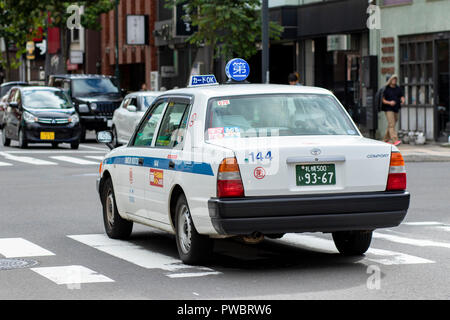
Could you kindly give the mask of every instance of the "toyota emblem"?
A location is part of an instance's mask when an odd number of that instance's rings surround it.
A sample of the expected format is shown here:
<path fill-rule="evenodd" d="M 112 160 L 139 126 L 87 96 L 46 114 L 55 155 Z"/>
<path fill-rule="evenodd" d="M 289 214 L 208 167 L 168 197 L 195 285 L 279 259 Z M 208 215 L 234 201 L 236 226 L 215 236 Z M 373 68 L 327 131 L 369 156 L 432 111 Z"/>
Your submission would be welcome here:
<path fill-rule="evenodd" d="M 320 149 L 316 148 L 315 148 L 310 151 L 312 155 L 316 156 L 320 155 L 322 151 Z"/>

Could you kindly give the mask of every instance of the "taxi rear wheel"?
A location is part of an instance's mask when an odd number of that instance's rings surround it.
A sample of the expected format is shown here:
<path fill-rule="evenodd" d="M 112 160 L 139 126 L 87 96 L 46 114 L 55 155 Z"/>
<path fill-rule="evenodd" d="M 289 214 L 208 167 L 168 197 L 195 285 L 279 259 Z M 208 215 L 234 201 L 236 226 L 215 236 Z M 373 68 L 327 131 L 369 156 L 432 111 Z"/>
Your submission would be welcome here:
<path fill-rule="evenodd" d="M 370 246 L 372 237 L 372 231 L 346 231 L 344 232 L 336 232 L 332 234 L 335 245 L 339 252 L 344 255 L 349 256 L 354 256 L 363 255 L 367 251 Z"/>
<path fill-rule="evenodd" d="M 185 264 L 198 264 L 205 261 L 210 256 L 213 249 L 213 240 L 207 236 L 201 235 L 197 232 L 193 223 L 188 204 L 185 196 L 181 195 L 178 199 L 176 207 L 175 225 L 177 246 L 180 258 Z"/>
<path fill-rule="evenodd" d="M 104 222 L 105 230 L 108 236 L 113 239 L 128 239 L 131 234 L 133 226 L 133 222 L 124 219 L 119 215 L 116 204 L 113 186 L 111 179 L 106 179 L 102 192 L 103 218 Z"/>

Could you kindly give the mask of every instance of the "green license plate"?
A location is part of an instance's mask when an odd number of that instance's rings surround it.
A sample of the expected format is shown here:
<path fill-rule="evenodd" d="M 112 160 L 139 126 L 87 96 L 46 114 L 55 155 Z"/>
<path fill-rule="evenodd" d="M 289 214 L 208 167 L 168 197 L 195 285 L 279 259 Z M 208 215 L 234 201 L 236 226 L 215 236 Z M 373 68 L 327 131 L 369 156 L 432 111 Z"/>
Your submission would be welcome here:
<path fill-rule="evenodd" d="M 296 182 L 297 186 L 303 186 L 326 185 L 335 185 L 336 183 L 335 164 L 320 164 L 316 165 L 296 165 Z"/>

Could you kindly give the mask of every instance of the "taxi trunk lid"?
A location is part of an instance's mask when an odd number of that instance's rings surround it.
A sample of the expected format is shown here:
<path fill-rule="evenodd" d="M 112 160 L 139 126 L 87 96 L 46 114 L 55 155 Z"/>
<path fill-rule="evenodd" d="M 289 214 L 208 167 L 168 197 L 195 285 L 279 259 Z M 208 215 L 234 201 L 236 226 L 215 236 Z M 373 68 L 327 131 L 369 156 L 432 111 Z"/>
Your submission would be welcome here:
<path fill-rule="evenodd" d="M 242 179 L 246 196 L 296 195 L 303 194 L 352 193 L 385 191 L 389 169 L 391 146 L 385 143 L 368 139 L 358 136 L 302 136 L 300 137 L 264 137 L 252 138 L 218 139 L 209 142 L 225 147 L 234 151 L 239 164 Z"/>

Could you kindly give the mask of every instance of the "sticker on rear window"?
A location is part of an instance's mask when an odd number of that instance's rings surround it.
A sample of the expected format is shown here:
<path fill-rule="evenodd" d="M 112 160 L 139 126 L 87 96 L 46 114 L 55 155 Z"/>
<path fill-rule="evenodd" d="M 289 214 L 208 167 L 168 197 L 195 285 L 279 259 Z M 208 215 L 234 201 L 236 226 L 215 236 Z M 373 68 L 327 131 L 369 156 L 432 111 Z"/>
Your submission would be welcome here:
<path fill-rule="evenodd" d="M 221 101 L 217 101 L 218 106 L 226 106 L 230 104 L 230 101 L 228 100 L 219 100 Z"/>
<path fill-rule="evenodd" d="M 224 137 L 227 138 L 240 138 L 240 128 L 238 127 L 225 127 L 224 130 Z"/>
<path fill-rule="evenodd" d="M 208 130 L 208 134 L 209 140 L 220 139 L 224 138 L 224 129 L 223 127 L 219 127 L 217 128 L 209 128 Z"/>

